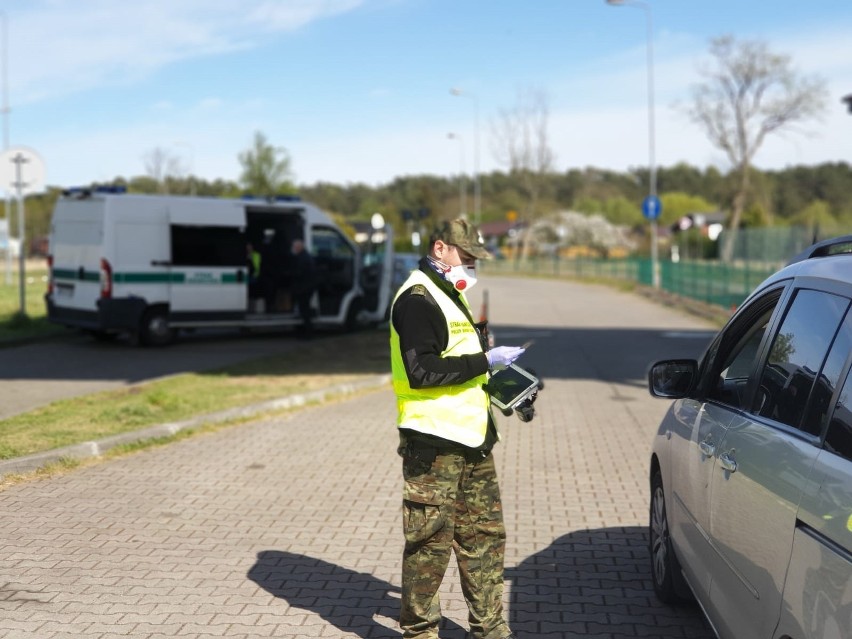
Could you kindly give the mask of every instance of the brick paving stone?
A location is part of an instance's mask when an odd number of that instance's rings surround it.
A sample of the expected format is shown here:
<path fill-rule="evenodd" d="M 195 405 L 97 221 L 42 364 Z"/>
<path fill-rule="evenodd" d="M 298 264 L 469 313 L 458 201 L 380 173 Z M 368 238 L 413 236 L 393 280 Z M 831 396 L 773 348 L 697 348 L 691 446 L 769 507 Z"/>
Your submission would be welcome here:
<path fill-rule="evenodd" d="M 252 422 L 74 471 L 64 476 L 17 485 L 0 492 L 0 638 L 226 637 L 398 638 L 401 474 L 394 427 L 395 401 L 387 389 Z M 648 396 L 643 378 L 647 355 L 603 352 L 611 331 L 623 330 L 624 319 L 650 330 L 709 330 L 701 322 L 633 296 L 600 287 L 542 281 L 518 283 L 508 278 L 492 285 L 490 307 L 499 343 L 512 344 L 530 334 L 537 342 L 523 358 L 546 378 L 535 421 L 528 424 L 498 415 L 503 440 L 496 450 L 508 531 L 506 607 L 518 637 L 635 637 L 708 639 L 712 636 L 695 607 L 671 608 L 658 603 L 651 588 L 647 552 L 647 461 L 650 439 L 667 405 Z M 453 564 L 441 588 L 446 639 L 463 639 L 468 617 Z M 512 300 L 494 292 L 512 286 Z"/>

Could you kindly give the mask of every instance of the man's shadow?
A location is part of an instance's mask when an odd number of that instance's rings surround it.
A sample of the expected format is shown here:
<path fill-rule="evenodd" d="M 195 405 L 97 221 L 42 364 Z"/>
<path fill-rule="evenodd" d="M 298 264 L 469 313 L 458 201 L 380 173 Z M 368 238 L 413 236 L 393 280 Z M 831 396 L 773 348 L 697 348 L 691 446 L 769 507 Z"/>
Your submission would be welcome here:
<path fill-rule="evenodd" d="M 653 594 L 647 528 L 634 526 L 580 530 L 565 534 L 514 567 L 507 567 L 505 575 L 510 587 L 509 624 L 520 639 L 544 636 L 571 639 L 589 636 L 657 638 L 661 635 L 659 620 L 676 629 L 664 633 L 682 632 L 693 639 L 713 639 L 713 635 L 696 605 L 673 608 L 660 603 Z M 259 553 L 247 576 L 268 592 L 287 601 L 291 606 L 311 611 L 340 630 L 366 639 L 398 637 L 399 589 L 369 574 L 357 572 L 314 558 L 282 551 L 267 550 Z M 464 639 L 466 630 L 444 617 L 441 629 L 442 639 Z M 384 624 L 376 620 L 384 616 Z"/>
<path fill-rule="evenodd" d="M 248 573 L 248 577 L 269 593 L 287 601 L 290 606 L 311 611 L 343 632 L 352 633 L 365 639 L 398 638 L 401 634 L 397 627 L 399 611 L 399 588 L 368 574 L 341 567 L 316 558 L 283 551 L 267 550 L 258 553 L 256 561 Z M 459 639 L 465 636 L 465 630 L 452 621 L 444 619 L 441 630 L 448 638 Z M 391 628 L 377 621 L 375 617 L 384 617 L 391 620 Z"/>

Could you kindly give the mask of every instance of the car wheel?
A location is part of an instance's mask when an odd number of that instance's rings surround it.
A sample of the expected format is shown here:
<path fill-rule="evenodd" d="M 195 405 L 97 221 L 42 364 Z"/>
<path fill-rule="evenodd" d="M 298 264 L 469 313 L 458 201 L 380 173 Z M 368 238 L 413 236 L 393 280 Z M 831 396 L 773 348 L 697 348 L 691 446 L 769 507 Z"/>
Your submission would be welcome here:
<path fill-rule="evenodd" d="M 141 326 L 141 340 L 145 345 L 152 346 L 163 346 L 169 344 L 174 338 L 175 334 L 175 330 L 169 326 L 166 309 L 161 307 L 154 307 L 147 310 L 143 316 Z"/>
<path fill-rule="evenodd" d="M 651 563 L 651 570 L 654 590 L 657 596 L 662 602 L 671 604 L 680 603 L 690 600 L 690 593 L 681 572 L 681 568 L 672 547 L 665 503 L 665 496 L 661 474 L 658 470 L 653 476 L 651 483 L 651 490 L 649 536 L 649 547 Z"/>

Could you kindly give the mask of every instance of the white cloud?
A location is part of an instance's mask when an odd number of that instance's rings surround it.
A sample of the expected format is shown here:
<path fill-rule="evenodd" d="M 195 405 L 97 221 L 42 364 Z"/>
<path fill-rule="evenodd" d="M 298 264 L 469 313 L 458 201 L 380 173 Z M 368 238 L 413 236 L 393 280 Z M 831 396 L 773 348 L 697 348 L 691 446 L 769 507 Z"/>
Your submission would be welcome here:
<path fill-rule="evenodd" d="M 268 30 L 293 30 L 301 27 L 315 20 L 350 11 L 356 8 L 362 4 L 362 0 L 292 0 L 288 2 L 271 1 L 261 2 L 247 11 L 246 22 Z"/>
<path fill-rule="evenodd" d="M 266 33 L 294 29 L 311 22 L 358 8 L 360 0 L 329 0 L 312 2 L 308 0 L 243 0 L 238 3 L 227 0 L 147 0 L 143 2 L 116 2 L 112 0 L 44 0 L 26 5 L 26 9 L 9 12 L 10 88 L 18 105 L 108 84 L 130 82 L 175 61 L 223 53 L 258 46 Z M 262 18 L 265 29 L 256 28 Z"/>

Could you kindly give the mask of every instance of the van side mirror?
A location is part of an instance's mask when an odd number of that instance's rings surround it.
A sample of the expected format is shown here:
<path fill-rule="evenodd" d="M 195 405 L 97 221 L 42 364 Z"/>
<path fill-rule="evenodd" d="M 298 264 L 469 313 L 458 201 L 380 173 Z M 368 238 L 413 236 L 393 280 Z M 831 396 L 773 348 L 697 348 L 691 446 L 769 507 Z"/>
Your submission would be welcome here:
<path fill-rule="evenodd" d="M 650 368 L 648 374 L 649 391 L 652 396 L 661 398 L 678 399 L 685 397 L 694 389 L 697 377 L 698 365 L 696 360 L 681 359 L 683 360 L 664 360 L 653 364 Z"/>

